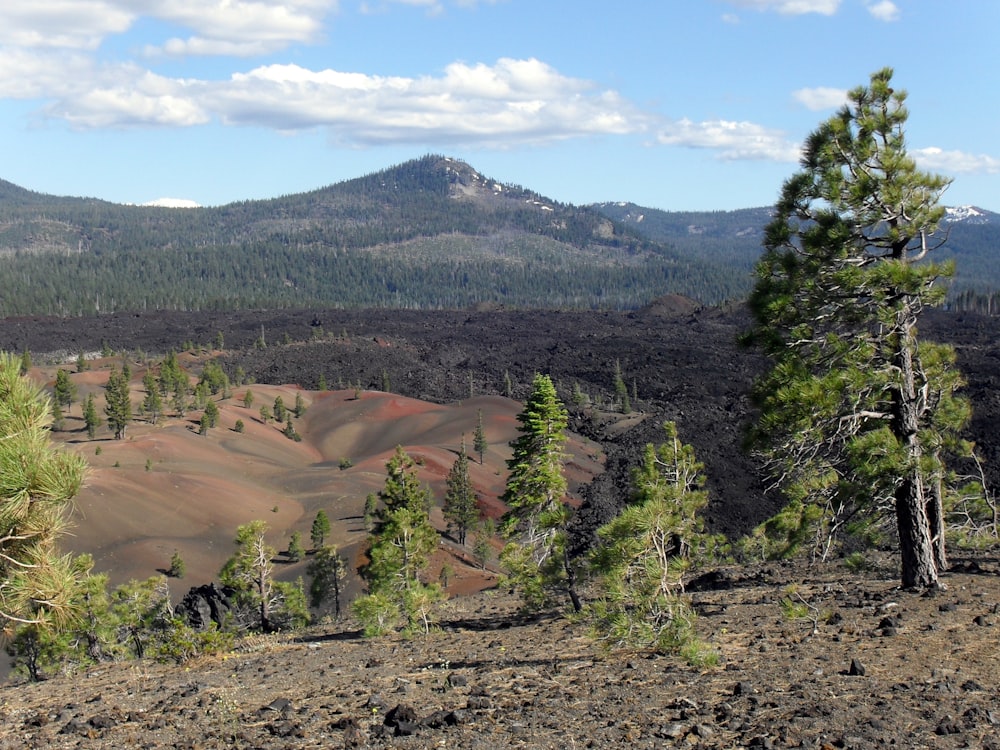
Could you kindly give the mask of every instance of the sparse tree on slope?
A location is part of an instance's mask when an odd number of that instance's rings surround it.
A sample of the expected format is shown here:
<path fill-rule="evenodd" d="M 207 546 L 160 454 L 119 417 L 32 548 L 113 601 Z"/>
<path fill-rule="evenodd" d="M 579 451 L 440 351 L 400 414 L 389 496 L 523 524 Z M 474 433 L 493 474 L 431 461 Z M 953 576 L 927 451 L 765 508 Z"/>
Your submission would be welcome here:
<path fill-rule="evenodd" d="M 128 425 L 132 417 L 132 411 L 130 399 L 129 383 L 124 374 L 112 367 L 105 389 L 106 402 L 105 411 L 108 427 L 114 434 L 116 440 L 124 439 Z"/>
<path fill-rule="evenodd" d="M 329 598 L 333 599 L 335 617 L 339 619 L 341 615 L 341 600 L 343 584 L 347 571 L 347 564 L 334 545 L 319 546 L 307 570 L 312 578 L 310 589 L 311 605 L 318 608 Z"/>
<path fill-rule="evenodd" d="M 501 563 L 507 571 L 506 584 L 520 592 L 527 607 L 536 608 L 546 603 L 552 590 L 562 590 L 568 593 L 575 610 L 582 608 L 575 590 L 575 574 L 568 557 L 566 528 L 571 513 L 564 501 L 567 485 L 563 470 L 565 433 L 568 415 L 549 376 L 535 375 L 532 392 L 518 418 L 521 435 L 511 443 L 513 454 L 508 463 L 509 474 L 503 500 L 510 509 L 503 523 L 504 536 L 509 540 L 501 555 Z"/>
<path fill-rule="evenodd" d="M 96 438 L 97 427 L 101 425 L 101 420 L 98 414 L 93 394 L 88 394 L 87 398 L 84 404 L 83 412 L 83 416 L 88 438 L 92 440 Z"/>
<path fill-rule="evenodd" d="M 355 611 L 365 624 L 365 632 L 370 635 L 382 634 L 405 618 L 406 630 L 427 632 L 431 626 L 434 605 L 444 597 L 439 584 L 422 582 L 421 575 L 425 572 L 431 554 L 438 545 L 438 535 L 428 519 L 430 495 L 419 483 L 412 458 L 400 446 L 387 464 L 387 477 L 381 496 L 383 503 L 376 527 L 372 534 L 369 554 L 370 562 L 365 571 L 370 594 L 355 601 Z"/>
<path fill-rule="evenodd" d="M 797 543 L 812 537 L 823 543 L 850 519 L 894 514 L 902 558 L 902 584 L 917 588 L 934 586 L 944 566 L 945 459 L 969 413 L 966 403 L 954 394 L 961 384 L 951 348 L 918 340 L 916 323 L 923 308 L 943 301 L 942 281 L 952 268 L 928 262 L 925 257 L 942 242 L 932 239 L 945 210 L 938 203 L 947 180 L 918 170 L 905 148 L 905 92 L 892 89 L 890 68 L 872 74 L 869 85 L 851 90 L 847 106 L 808 136 L 800 170 L 786 182 L 765 236 L 765 252 L 756 270 L 756 284 L 749 303 L 755 320 L 746 338 L 773 357 L 773 369 L 759 381 L 754 392 L 762 414 L 753 435 L 790 502 L 769 529 Z"/>
<path fill-rule="evenodd" d="M 458 543 L 465 546 L 468 530 L 476 525 L 479 515 L 476 494 L 469 477 L 469 463 L 463 436 L 460 452 L 446 479 L 447 488 L 443 503 L 443 514 L 448 523 L 449 530 L 454 530 Z"/>
<path fill-rule="evenodd" d="M 57 372 L 54 388 L 54 397 L 55 403 L 61 407 L 71 408 L 72 403 L 76 397 L 76 387 L 69 377 L 69 373 L 60 368 Z"/>
<path fill-rule="evenodd" d="M 634 494 L 632 500 L 616 518 L 598 530 L 600 542 L 592 556 L 593 567 L 598 574 L 602 595 L 593 605 L 594 626 L 597 636 L 610 645 L 648 648 L 665 653 L 683 650 L 694 645 L 694 612 L 683 598 L 684 576 L 691 566 L 713 553 L 720 540 L 704 533 L 699 513 L 707 502 L 701 464 L 695 458 L 693 448 L 680 442 L 675 425 L 669 422 L 664 425 L 667 440 L 659 446 L 647 445 L 641 465 L 633 472 Z"/>
<path fill-rule="evenodd" d="M 314 549 L 318 549 L 322 547 L 327 536 L 331 530 L 331 524 L 328 516 L 324 510 L 320 509 L 317 513 L 311 527 L 311 541 Z"/>
<path fill-rule="evenodd" d="M 234 587 L 238 593 L 238 600 L 246 606 L 252 607 L 256 610 L 260 631 L 269 632 L 286 626 L 293 627 L 305 624 L 308 620 L 304 594 L 300 588 L 290 583 L 275 581 L 273 577 L 273 561 L 276 551 L 266 541 L 267 523 L 257 520 L 238 527 L 235 542 L 238 551 L 227 561 L 220 574 L 221 583 Z"/>

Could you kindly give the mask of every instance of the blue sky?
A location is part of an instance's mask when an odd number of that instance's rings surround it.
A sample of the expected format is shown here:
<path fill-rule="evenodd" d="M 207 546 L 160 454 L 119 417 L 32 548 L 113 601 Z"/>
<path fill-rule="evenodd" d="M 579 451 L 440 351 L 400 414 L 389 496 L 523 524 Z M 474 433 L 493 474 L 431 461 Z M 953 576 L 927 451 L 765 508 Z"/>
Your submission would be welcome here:
<path fill-rule="evenodd" d="M 555 200 L 573 203 L 626 200 L 668 210 L 711 210 L 767 205 L 776 200 L 782 181 L 796 169 L 800 141 L 843 101 L 843 93 L 886 65 L 896 69 L 894 83 L 909 92 L 908 144 L 921 167 L 955 178 L 944 202 L 1000 210 L 1000 70 L 995 37 L 1000 25 L 1000 3 L 989 0 L 713 0 L 526 0 L 4 0 L 0 9 L 0 178 L 40 192 L 139 204 L 168 197 L 208 205 L 306 191 L 371 172 L 432 152 L 464 159 L 488 177 L 529 187 Z"/>

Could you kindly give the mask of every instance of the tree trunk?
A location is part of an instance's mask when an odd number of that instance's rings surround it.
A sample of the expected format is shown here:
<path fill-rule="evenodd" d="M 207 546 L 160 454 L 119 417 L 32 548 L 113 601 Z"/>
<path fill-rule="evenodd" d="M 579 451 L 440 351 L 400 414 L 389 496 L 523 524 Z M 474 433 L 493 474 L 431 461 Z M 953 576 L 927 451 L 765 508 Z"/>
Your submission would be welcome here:
<path fill-rule="evenodd" d="M 901 577 L 903 588 L 929 588 L 938 584 L 938 570 L 935 563 L 935 553 L 921 467 L 922 449 L 918 434 L 920 421 L 920 401 L 917 391 L 913 356 L 916 346 L 913 336 L 915 315 L 907 305 L 898 316 L 898 338 L 896 358 L 900 373 L 900 384 L 894 394 L 895 412 L 892 427 L 897 439 L 905 446 L 906 460 L 905 474 L 895 492 L 895 509 L 901 556 Z"/>
<path fill-rule="evenodd" d="M 943 490 L 943 482 L 940 469 L 934 472 L 929 488 L 927 500 L 927 513 L 933 550 L 935 565 L 939 573 L 946 570 L 948 566 L 945 537 L 945 522 Z M 940 464 L 940 457 L 935 454 L 935 460 Z"/>
<path fill-rule="evenodd" d="M 937 586 L 938 582 L 938 572 L 935 563 L 934 547 L 929 530 L 929 524 L 922 490 L 919 484 L 908 477 L 896 491 L 895 506 L 901 556 L 901 575 L 903 587 L 911 589 L 927 588 Z"/>

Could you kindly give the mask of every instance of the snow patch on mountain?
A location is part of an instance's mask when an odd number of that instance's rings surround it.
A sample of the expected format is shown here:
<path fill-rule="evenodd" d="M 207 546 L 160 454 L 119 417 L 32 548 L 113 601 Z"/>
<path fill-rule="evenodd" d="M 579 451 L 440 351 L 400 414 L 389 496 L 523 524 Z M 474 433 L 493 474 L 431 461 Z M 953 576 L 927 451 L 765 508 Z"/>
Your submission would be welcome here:
<path fill-rule="evenodd" d="M 990 213 L 971 205 L 964 206 L 946 207 L 945 212 L 946 219 L 951 222 L 964 222 L 978 224 L 983 224 L 990 223 Z"/>

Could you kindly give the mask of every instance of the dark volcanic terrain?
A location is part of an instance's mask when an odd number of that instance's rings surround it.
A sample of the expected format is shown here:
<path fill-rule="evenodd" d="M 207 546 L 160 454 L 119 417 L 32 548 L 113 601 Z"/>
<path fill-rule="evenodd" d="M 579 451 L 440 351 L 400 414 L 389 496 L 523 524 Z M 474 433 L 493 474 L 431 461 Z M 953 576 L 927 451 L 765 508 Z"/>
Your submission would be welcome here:
<path fill-rule="evenodd" d="M 299 385 L 314 390 L 323 376 L 331 388 L 358 385 L 379 390 L 388 379 L 392 392 L 441 404 L 475 395 L 505 393 L 508 378 L 515 398 L 526 398 L 534 372 L 550 374 L 568 406 L 575 383 L 595 403 L 611 403 L 616 360 L 631 391 L 636 417 L 629 420 L 576 417 L 570 428 L 604 445 L 608 470 L 583 492 L 588 501 L 579 515 L 583 527 L 590 528 L 614 514 L 628 485 L 628 473 L 645 443 L 660 441 L 664 420 L 676 421 L 681 439 L 692 444 L 705 467 L 712 499 L 707 514 L 712 528 L 734 537 L 773 514 L 776 500 L 765 496 L 757 468 L 741 448 L 743 429 L 750 418 L 749 387 L 764 363 L 760 356 L 736 346 L 736 336 L 749 322 L 744 308 L 700 308 L 685 298 L 668 297 L 635 312 L 333 310 L 123 313 L 92 318 L 23 318 L 0 321 L 0 350 L 61 353 L 72 359 L 78 352 L 99 350 L 164 352 L 188 342 L 209 345 L 221 331 L 228 353 L 222 358 L 231 374 L 240 366 L 250 382 Z M 980 446 L 990 486 L 1000 488 L 1000 318 L 929 311 L 920 330 L 926 338 L 953 343 L 975 413 L 967 435 Z M 253 345 L 262 335 L 267 345 L 263 350 Z"/>

